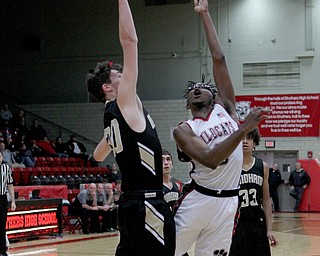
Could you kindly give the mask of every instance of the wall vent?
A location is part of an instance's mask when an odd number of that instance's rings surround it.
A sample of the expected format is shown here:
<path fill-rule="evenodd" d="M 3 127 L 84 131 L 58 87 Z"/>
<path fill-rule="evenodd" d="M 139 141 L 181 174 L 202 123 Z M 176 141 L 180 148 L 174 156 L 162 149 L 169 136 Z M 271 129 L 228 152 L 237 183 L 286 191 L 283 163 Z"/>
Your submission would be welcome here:
<path fill-rule="evenodd" d="M 288 61 L 284 62 L 274 62 L 252 63 L 243 63 L 243 88 L 247 89 L 256 88 L 262 88 L 260 89 L 269 88 L 297 88 L 301 86 L 301 65 L 300 61 Z"/>

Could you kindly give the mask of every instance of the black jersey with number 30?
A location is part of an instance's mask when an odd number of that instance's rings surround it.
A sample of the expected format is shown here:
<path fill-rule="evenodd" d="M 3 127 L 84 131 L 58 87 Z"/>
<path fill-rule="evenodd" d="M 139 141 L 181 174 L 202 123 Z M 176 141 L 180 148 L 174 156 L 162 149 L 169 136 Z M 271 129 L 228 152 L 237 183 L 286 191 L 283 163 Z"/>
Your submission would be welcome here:
<path fill-rule="evenodd" d="M 144 131 L 140 133 L 132 130 L 125 120 L 118 106 L 116 101 L 106 103 L 104 118 L 104 129 L 105 137 L 112 149 L 117 163 L 122 174 L 122 188 L 123 192 L 141 190 L 162 190 L 162 150 L 155 126 L 150 116 L 144 108 L 144 114 L 146 122 L 146 127 Z"/>
<path fill-rule="evenodd" d="M 264 170 L 263 161 L 255 157 L 252 167 L 248 170 L 242 170 L 240 181 L 239 202 L 241 203 L 240 218 L 259 218 L 264 216 L 264 213 L 262 209 L 262 190 L 264 175 Z"/>

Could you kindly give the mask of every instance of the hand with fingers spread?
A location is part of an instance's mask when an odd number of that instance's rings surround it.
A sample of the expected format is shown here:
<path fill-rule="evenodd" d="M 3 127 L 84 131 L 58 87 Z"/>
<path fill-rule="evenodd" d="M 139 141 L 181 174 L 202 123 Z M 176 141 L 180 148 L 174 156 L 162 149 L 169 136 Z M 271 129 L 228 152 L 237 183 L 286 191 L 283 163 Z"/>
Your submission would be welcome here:
<path fill-rule="evenodd" d="M 248 131 L 248 132 L 257 127 L 259 123 L 263 120 L 268 119 L 270 114 L 271 113 L 269 108 L 259 107 L 253 107 L 250 112 L 242 126 L 246 128 Z"/>

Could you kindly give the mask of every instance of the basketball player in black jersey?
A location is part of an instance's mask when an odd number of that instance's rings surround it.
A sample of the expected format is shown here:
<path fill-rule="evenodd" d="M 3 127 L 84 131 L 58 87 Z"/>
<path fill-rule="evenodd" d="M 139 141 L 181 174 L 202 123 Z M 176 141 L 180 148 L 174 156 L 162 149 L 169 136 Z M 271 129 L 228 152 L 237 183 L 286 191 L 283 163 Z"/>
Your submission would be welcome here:
<path fill-rule="evenodd" d="M 171 210 L 174 204 L 178 199 L 180 195 L 180 191 L 178 186 L 175 181 L 171 178 L 171 171 L 173 167 L 172 156 L 170 152 L 164 149 L 162 151 L 163 175 L 163 184 L 164 198 L 165 200 L 168 204 Z"/>
<path fill-rule="evenodd" d="M 244 156 L 241 176 L 240 180 L 239 201 L 239 209 L 234 233 L 230 250 L 229 256 L 253 256 L 251 255 L 267 256 L 271 256 L 270 245 L 275 247 L 278 243 L 272 232 L 272 210 L 268 184 L 269 168 L 267 164 L 260 159 L 253 157 L 252 153 L 256 145 L 259 145 L 260 137 L 257 127 L 255 129 L 248 133 L 243 142 L 243 150 Z"/>
<path fill-rule="evenodd" d="M 163 198 L 162 181 L 162 148 L 153 122 L 150 116 L 144 108 L 136 93 L 138 70 L 138 41 L 130 8 L 127 0 L 118 0 L 119 10 L 119 35 L 123 53 L 124 66 L 110 62 L 98 63 L 95 69 L 88 74 L 87 81 L 88 91 L 97 99 L 105 103 L 104 126 L 104 136 L 94 151 L 93 156 L 97 161 L 103 161 L 112 150 L 122 175 L 122 188 L 123 194 L 119 202 L 118 215 L 120 238 L 116 251 L 117 256 L 127 255 L 146 256 L 152 255 L 165 256 L 174 255 L 175 245 L 175 230 L 174 221 L 169 208 Z"/>

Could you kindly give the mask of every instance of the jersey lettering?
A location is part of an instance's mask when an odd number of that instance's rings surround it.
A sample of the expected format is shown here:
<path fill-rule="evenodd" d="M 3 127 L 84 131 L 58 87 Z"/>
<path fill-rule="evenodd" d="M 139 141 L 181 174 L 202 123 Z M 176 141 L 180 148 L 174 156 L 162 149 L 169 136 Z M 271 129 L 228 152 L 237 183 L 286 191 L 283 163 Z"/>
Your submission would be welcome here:
<path fill-rule="evenodd" d="M 121 132 L 120 134 L 119 124 L 117 120 L 118 119 L 115 119 L 111 120 L 111 125 L 104 129 L 105 138 L 112 149 L 114 156 L 119 153 L 123 151 L 123 146 L 121 138 Z"/>

